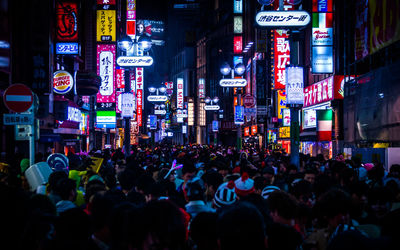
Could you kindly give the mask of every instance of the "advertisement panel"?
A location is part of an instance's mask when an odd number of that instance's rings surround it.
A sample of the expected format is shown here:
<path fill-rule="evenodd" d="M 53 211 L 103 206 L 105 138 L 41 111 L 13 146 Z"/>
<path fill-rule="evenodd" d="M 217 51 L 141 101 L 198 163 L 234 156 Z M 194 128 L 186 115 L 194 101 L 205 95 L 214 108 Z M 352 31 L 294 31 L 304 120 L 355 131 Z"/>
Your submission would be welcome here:
<path fill-rule="evenodd" d="M 145 36 L 150 38 L 152 41 L 154 45 L 164 45 L 164 35 L 165 25 L 163 21 L 149 20 L 137 20 L 136 23 L 136 39 L 138 40 L 141 36 Z"/>
<path fill-rule="evenodd" d="M 134 111 L 135 107 L 135 99 L 134 94 L 130 92 L 125 92 L 127 93 L 122 93 L 120 94 L 121 104 L 121 117 L 125 118 L 126 117 L 132 118 L 133 116 Z"/>
<path fill-rule="evenodd" d="M 279 133 L 278 137 L 282 139 L 286 139 L 290 138 L 290 127 L 280 127 L 279 129 Z"/>
<path fill-rule="evenodd" d="M 198 98 L 205 98 L 205 80 L 204 78 L 200 78 L 198 84 Z"/>
<path fill-rule="evenodd" d="M 144 82 L 143 75 L 143 68 L 136 68 L 136 108 L 137 120 L 137 124 L 138 126 L 142 126 L 142 112 L 144 104 L 143 95 L 143 86 Z"/>
<path fill-rule="evenodd" d="M 124 89 L 125 87 L 125 69 L 123 68 L 118 68 L 117 66 L 116 71 L 116 88 L 120 89 Z"/>
<path fill-rule="evenodd" d="M 150 129 L 153 130 L 157 129 L 157 116 L 155 115 L 149 115 L 149 121 Z"/>
<path fill-rule="evenodd" d="M 343 99 L 344 77 L 342 76 L 332 76 L 328 78 L 309 86 L 304 89 L 304 107 L 312 106 L 318 104 L 330 101 L 334 99 Z"/>
<path fill-rule="evenodd" d="M 331 12 L 333 11 L 333 7 L 332 6 L 333 0 L 313 0 L 312 3 L 312 11 L 315 12 Z"/>
<path fill-rule="evenodd" d="M 297 11 L 261 11 L 256 14 L 255 19 L 256 23 L 261 27 L 273 27 L 277 28 L 296 27 L 302 27 L 308 25 L 311 19 L 309 14 L 305 11 L 295 10 Z"/>
<path fill-rule="evenodd" d="M 277 93 L 277 109 L 278 119 L 281 120 L 283 116 L 283 109 L 286 108 L 286 92 L 283 90 L 278 90 Z"/>
<path fill-rule="evenodd" d="M 78 20 L 77 3 L 73 2 L 64 2 L 56 1 L 56 37 L 57 41 L 69 42 L 73 42 L 78 40 Z"/>
<path fill-rule="evenodd" d="M 245 127 L 244 130 L 244 136 L 246 137 L 250 136 L 250 127 Z"/>
<path fill-rule="evenodd" d="M 115 128 L 116 126 L 116 112 L 114 111 L 96 111 L 96 128 Z"/>
<path fill-rule="evenodd" d="M 251 135 L 257 135 L 258 131 L 258 126 L 256 125 L 252 125 L 251 128 Z"/>
<path fill-rule="evenodd" d="M 177 109 L 183 109 L 184 107 L 184 87 L 183 78 L 178 78 L 177 81 Z"/>
<path fill-rule="evenodd" d="M 233 45 L 233 50 L 235 54 L 239 54 L 242 53 L 243 49 L 243 43 L 242 36 L 234 36 Z"/>
<path fill-rule="evenodd" d="M 56 54 L 65 55 L 78 55 L 79 53 L 79 43 L 75 42 L 71 42 L 67 43 L 56 43 Z"/>
<path fill-rule="evenodd" d="M 55 71 L 53 77 L 53 92 L 57 94 L 63 95 L 66 94 L 73 89 L 74 84 L 74 80 L 72 76 L 69 72 L 65 71 Z"/>
<path fill-rule="evenodd" d="M 116 11 L 114 10 L 97 10 L 97 37 L 96 41 L 101 42 L 111 42 L 111 41 L 115 42 L 116 40 Z"/>
<path fill-rule="evenodd" d="M 317 74 L 329 74 L 333 73 L 333 47 L 331 46 L 313 46 L 312 49 L 312 73 Z"/>
<path fill-rule="evenodd" d="M 219 130 L 219 122 L 215 120 L 213 120 L 212 123 L 212 131 L 214 132 L 218 132 Z"/>
<path fill-rule="evenodd" d="M 240 125 L 240 124 L 244 124 L 244 106 L 240 106 L 236 105 L 235 108 L 235 113 L 234 120 L 235 124 Z"/>
<path fill-rule="evenodd" d="M 127 20 L 132 20 L 136 19 L 136 0 L 127 0 L 127 12 L 126 14 Z"/>
<path fill-rule="evenodd" d="M 97 44 L 97 73 L 101 78 L 101 84 L 99 90 L 97 94 L 97 103 L 115 103 L 115 63 L 116 45 L 110 44 Z"/>
<path fill-rule="evenodd" d="M 286 128 L 286 126 L 290 126 L 290 120 L 291 122 L 290 115 L 290 109 L 284 108 L 286 109 L 282 109 L 283 117 L 282 123 L 284 127 L 285 126 Z"/>
<path fill-rule="evenodd" d="M 234 2 L 233 7 L 233 11 L 235 14 L 239 14 L 243 13 L 243 0 L 233 0 Z"/>
<path fill-rule="evenodd" d="M 288 35 L 286 31 L 282 30 L 275 30 L 274 33 L 274 89 L 285 89 L 286 81 L 286 75 L 285 71 L 286 65 L 290 65 L 290 47 L 288 39 Z"/>
<path fill-rule="evenodd" d="M 304 101 L 304 82 L 303 69 L 302 67 L 292 66 L 287 66 L 286 69 L 287 80 L 286 87 L 287 100 L 287 104 L 300 104 L 302 105 Z"/>
<path fill-rule="evenodd" d="M 329 46 L 333 45 L 333 13 L 313 13 L 312 15 L 313 19 L 312 24 L 312 45 L 315 46 L 315 45 L 322 46 Z"/>
<path fill-rule="evenodd" d="M 241 34 L 243 31 L 243 23 L 242 16 L 234 16 L 234 34 Z"/>
<path fill-rule="evenodd" d="M 167 95 L 172 95 L 173 93 L 173 82 L 171 81 L 167 82 L 165 82 L 165 84 L 167 91 L 166 90 Z"/>

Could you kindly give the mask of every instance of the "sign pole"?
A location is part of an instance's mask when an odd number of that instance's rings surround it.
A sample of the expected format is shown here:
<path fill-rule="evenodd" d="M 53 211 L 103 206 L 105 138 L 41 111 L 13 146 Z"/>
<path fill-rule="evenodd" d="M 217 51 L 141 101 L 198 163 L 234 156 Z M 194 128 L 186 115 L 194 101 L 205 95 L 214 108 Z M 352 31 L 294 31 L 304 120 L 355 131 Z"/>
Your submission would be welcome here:
<path fill-rule="evenodd" d="M 30 165 L 36 164 L 35 163 L 35 141 L 36 125 L 35 127 L 36 122 L 35 118 L 36 106 L 36 101 L 33 101 L 32 106 L 32 114 L 31 114 L 33 117 L 31 125 L 31 132 L 29 136 L 29 153 Z M 36 100 L 36 95 L 35 98 Z"/>

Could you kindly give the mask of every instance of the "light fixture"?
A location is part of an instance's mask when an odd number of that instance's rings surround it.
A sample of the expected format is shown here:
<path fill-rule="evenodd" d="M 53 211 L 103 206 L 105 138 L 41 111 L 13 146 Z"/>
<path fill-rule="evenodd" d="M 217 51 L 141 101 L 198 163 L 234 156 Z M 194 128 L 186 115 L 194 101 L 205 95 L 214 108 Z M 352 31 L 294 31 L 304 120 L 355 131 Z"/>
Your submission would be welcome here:
<path fill-rule="evenodd" d="M 149 87 L 148 89 L 150 93 L 152 93 L 156 92 L 156 88 L 154 87 Z"/>
<path fill-rule="evenodd" d="M 126 35 L 122 37 L 118 42 L 118 47 L 124 51 L 127 51 L 131 49 L 133 45 L 132 39 L 128 36 Z"/>
<path fill-rule="evenodd" d="M 161 104 L 160 107 L 161 109 L 165 109 L 165 104 Z"/>
<path fill-rule="evenodd" d="M 238 63 L 235 67 L 235 69 L 234 70 L 237 75 L 243 75 L 245 71 L 245 67 L 243 63 Z"/>
<path fill-rule="evenodd" d="M 161 94 L 162 92 L 162 94 L 166 92 L 166 88 L 165 87 L 161 87 L 158 89 Z"/>
<path fill-rule="evenodd" d="M 205 101 L 206 104 L 209 104 L 211 102 L 211 98 L 210 97 L 206 97 L 204 101 Z"/>
<path fill-rule="evenodd" d="M 218 103 L 219 99 L 218 97 L 214 97 L 213 100 L 213 101 L 215 104 Z"/>
<path fill-rule="evenodd" d="M 139 49 L 145 52 L 149 51 L 150 50 L 152 46 L 152 42 L 150 38 L 146 36 L 144 36 L 142 35 L 139 39 L 138 41 Z"/>
<path fill-rule="evenodd" d="M 231 68 L 227 62 L 225 62 L 221 65 L 220 70 L 221 74 L 225 76 L 229 74 L 230 73 L 232 69 Z"/>

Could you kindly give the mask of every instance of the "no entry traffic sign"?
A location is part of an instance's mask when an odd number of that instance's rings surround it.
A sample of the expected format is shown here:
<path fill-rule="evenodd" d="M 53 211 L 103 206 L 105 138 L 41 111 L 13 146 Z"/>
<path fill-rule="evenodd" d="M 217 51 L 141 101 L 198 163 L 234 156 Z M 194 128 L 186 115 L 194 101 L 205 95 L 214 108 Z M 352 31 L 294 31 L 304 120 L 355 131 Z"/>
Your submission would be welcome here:
<path fill-rule="evenodd" d="M 33 101 L 33 94 L 31 90 L 25 85 L 21 84 L 13 84 L 9 88 L 8 87 L 4 93 L 3 99 L 6 106 L 9 110 L 20 113 L 23 112 L 27 111 L 32 105 Z"/>

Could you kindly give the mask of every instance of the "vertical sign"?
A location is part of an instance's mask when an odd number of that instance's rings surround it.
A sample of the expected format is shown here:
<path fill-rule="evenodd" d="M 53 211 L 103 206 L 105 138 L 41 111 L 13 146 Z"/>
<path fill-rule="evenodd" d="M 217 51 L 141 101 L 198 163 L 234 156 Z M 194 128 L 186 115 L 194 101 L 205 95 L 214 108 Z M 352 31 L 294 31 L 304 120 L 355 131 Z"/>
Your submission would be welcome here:
<path fill-rule="evenodd" d="M 115 71 L 115 62 L 116 46 L 112 44 L 97 44 L 97 73 L 101 78 L 101 84 L 99 90 L 97 94 L 97 103 L 115 103 L 115 85 L 114 81 Z"/>
<path fill-rule="evenodd" d="M 173 91 L 173 82 L 171 81 L 167 82 L 165 82 L 166 90 L 167 88 L 167 93 L 168 95 L 172 95 Z"/>
<path fill-rule="evenodd" d="M 233 4 L 234 10 L 233 12 L 237 14 L 239 14 L 243 13 L 243 1 L 241 0 L 233 0 L 234 2 L 234 6 Z"/>
<path fill-rule="evenodd" d="M 177 109 L 181 109 L 185 108 L 183 106 L 184 102 L 183 89 L 184 87 L 183 78 L 178 78 L 177 81 Z"/>
<path fill-rule="evenodd" d="M 244 124 L 244 106 L 237 106 L 239 105 L 235 106 L 235 110 L 234 123 L 238 125 Z"/>
<path fill-rule="evenodd" d="M 77 7 L 77 3 L 71 2 L 64 2 L 56 1 L 56 17 L 57 21 L 56 30 L 56 39 L 59 41 L 69 41 L 69 42 L 78 40 L 78 22 Z"/>
<path fill-rule="evenodd" d="M 123 68 L 116 68 L 116 88 L 120 89 L 124 89 L 125 87 L 125 69 Z"/>
<path fill-rule="evenodd" d="M 278 111 L 277 109 L 278 119 L 282 119 L 283 115 L 283 109 L 286 108 L 286 95 L 285 90 L 278 90 L 277 93 L 277 105 Z"/>
<path fill-rule="evenodd" d="M 135 38 L 136 34 L 136 0 L 127 0 L 127 4 L 126 21 L 126 34 L 132 38 L 133 39 Z"/>
<path fill-rule="evenodd" d="M 275 89 L 285 89 L 286 81 L 286 76 L 285 71 L 286 65 L 290 64 L 290 47 L 288 39 L 287 41 L 288 35 L 285 30 L 275 30 L 274 33 L 274 75 Z"/>
<path fill-rule="evenodd" d="M 137 99 L 136 97 L 137 103 L 136 107 L 137 113 L 137 122 L 138 126 L 142 126 L 142 118 L 143 100 L 143 81 L 144 83 L 143 76 L 143 68 L 136 68 L 136 89 Z"/>
<path fill-rule="evenodd" d="M 205 98 L 205 80 L 204 78 L 200 78 L 199 80 L 198 87 L 198 98 Z"/>
<path fill-rule="evenodd" d="M 157 116 L 155 115 L 149 115 L 149 121 L 150 129 L 153 130 L 157 129 Z"/>
<path fill-rule="evenodd" d="M 111 42 L 111 41 L 115 42 L 116 40 L 116 11 L 114 10 L 97 10 L 97 41 L 100 42 Z"/>
<path fill-rule="evenodd" d="M 234 49 L 234 53 L 236 54 L 238 54 L 242 53 L 243 49 L 243 43 L 242 36 L 234 36 L 234 47 L 233 45 Z"/>
<path fill-rule="evenodd" d="M 287 81 L 286 84 L 287 104 L 301 104 L 301 106 L 304 102 L 304 84 L 303 69 L 302 67 L 292 66 L 288 66 L 286 69 L 286 77 Z"/>

